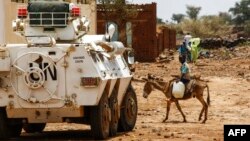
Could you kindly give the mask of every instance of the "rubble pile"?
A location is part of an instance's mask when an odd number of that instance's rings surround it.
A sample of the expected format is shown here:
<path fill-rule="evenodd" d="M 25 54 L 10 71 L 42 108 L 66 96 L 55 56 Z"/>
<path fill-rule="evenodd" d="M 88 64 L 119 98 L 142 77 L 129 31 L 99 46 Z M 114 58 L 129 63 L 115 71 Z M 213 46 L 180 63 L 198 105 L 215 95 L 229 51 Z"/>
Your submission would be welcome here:
<path fill-rule="evenodd" d="M 158 57 L 155 59 L 157 63 L 167 62 L 171 62 L 169 61 L 174 60 L 174 52 L 176 51 L 172 50 L 169 50 L 165 49 L 164 51 L 160 53 Z"/>
<path fill-rule="evenodd" d="M 250 58 L 250 52 L 247 51 L 250 46 L 241 46 L 243 47 L 231 48 L 227 48 L 223 47 L 215 50 L 216 49 L 211 49 L 207 50 L 209 49 L 201 50 L 200 52 L 199 59 L 204 58 L 209 58 L 219 60 L 226 60 L 234 58 Z"/>
<path fill-rule="evenodd" d="M 250 42 L 250 38 L 245 38 L 242 37 L 233 39 L 229 38 L 206 38 L 202 40 L 201 41 L 200 46 L 203 48 L 210 49 L 224 47 L 230 48 L 235 47 L 240 44 L 247 43 L 245 42 Z"/>

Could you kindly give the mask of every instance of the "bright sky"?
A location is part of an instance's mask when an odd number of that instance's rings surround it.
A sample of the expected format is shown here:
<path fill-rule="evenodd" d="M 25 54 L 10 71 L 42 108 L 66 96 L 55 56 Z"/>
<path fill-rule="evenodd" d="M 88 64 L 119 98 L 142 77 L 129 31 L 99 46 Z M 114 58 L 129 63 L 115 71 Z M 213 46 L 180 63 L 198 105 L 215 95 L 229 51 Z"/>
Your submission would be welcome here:
<path fill-rule="evenodd" d="M 199 16 L 206 15 L 216 15 L 220 12 L 228 12 L 229 8 L 234 7 L 234 6 L 236 2 L 240 2 L 242 0 L 127 0 L 130 2 L 141 4 L 145 3 L 149 3 L 156 2 L 157 4 L 157 15 L 158 17 L 163 19 L 163 21 L 168 20 L 168 21 L 172 21 L 171 18 L 173 14 L 185 14 L 186 16 L 186 5 L 192 5 L 198 7 L 198 6 L 202 8 L 200 12 Z"/>

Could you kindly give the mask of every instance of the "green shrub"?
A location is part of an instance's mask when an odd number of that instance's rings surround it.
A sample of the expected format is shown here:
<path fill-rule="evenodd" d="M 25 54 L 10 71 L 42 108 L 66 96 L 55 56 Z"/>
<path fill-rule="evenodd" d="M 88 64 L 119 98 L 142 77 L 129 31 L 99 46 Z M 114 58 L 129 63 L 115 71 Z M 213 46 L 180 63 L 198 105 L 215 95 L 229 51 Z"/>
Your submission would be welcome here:
<path fill-rule="evenodd" d="M 183 20 L 179 25 L 176 26 L 177 30 L 177 34 L 179 29 L 180 31 L 180 29 L 185 32 L 189 32 L 195 37 L 205 38 L 212 37 L 216 37 L 220 36 L 220 37 L 228 35 L 231 31 L 230 30 L 230 26 L 226 24 L 226 22 L 221 18 L 217 16 L 206 16 L 197 20 L 193 20 L 187 19 Z"/>

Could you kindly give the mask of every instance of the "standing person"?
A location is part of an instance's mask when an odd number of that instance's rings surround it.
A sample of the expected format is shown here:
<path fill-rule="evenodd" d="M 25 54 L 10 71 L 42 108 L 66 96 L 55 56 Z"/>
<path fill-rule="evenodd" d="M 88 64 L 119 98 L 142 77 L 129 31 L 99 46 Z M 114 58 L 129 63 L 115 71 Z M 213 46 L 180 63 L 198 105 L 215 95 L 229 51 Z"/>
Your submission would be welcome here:
<path fill-rule="evenodd" d="M 192 37 L 190 33 L 188 32 L 184 37 L 184 41 L 185 41 L 187 46 L 191 48 L 191 42 L 190 41 Z"/>
<path fill-rule="evenodd" d="M 187 58 L 189 62 L 190 60 L 191 62 L 191 41 L 190 41 L 192 37 L 190 33 L 188 31 L 187 33 L 184 37 L 184 41 L 187 49 L 189 50 L 188 55 L 187 57 L 189 58 Z"/>
<path fill-rule="evenodd" d="M 182 57 L 186 57 L 187 58 L 190 53 L 190 51 L 188 47 L 187 48 L 186 43 L 184 40 L 182 44 L 178 49 L 179 55 L 179 59 Z M 180 62 L 181 62 L 181 61 L 180 60 Z"/>

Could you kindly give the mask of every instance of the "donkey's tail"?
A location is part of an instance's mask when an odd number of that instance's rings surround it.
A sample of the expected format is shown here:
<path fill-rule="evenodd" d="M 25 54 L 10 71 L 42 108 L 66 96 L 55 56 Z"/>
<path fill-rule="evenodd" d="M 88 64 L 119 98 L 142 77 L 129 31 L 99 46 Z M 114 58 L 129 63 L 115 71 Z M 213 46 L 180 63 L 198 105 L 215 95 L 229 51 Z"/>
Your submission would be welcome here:
<path fill-rule="evenodd" d="M 210 105 L 210 96 L 209 91 L 209 87 L 206 83 L 207 93 L 208 93 L 207 98 L 207 103 L 209 107 Z"/>

